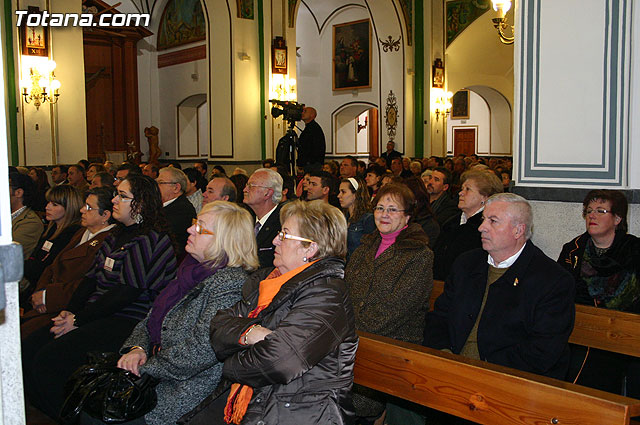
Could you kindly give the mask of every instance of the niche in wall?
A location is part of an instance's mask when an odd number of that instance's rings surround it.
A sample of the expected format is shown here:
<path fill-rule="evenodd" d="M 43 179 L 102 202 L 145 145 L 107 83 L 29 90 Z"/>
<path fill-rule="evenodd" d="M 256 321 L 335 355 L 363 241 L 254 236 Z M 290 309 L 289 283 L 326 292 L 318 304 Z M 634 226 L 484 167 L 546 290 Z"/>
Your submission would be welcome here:
<path fill-rule="evenodd" d="M 179 158 L 195 158 L 208 157 L 209 145 L 208 137 L 209 133 L 207 95 L 202 93 L 186 97 L 177 107 L 177 150 Z"/>
<path fill-rule="evenodd" d="M 345 107 L 334 113 L 333 124 L 333 138 L 334 144 L 331 151 L 336 155 L 362 155 L 372 153 L 372 147 L 377 147 L 378 133 L 378 109 L 368 104 L 358 104 Z"/>

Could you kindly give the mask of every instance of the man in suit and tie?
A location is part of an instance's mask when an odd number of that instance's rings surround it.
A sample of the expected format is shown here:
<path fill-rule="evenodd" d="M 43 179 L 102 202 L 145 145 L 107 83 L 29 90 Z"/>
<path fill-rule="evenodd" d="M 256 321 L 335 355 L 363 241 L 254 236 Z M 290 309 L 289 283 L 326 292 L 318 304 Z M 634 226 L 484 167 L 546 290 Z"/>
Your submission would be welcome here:
<path fill-rule="evenodd" d="M 163 210 L 172 232 L 176 240 L 178 250 L 177 254 L 180 259 L 184 251 L 188 237 L 187 230 L 192 224 L 192 219 L 196 218 L 196 210 L 186 197 L 185 192 L 187 184 L 187 177 L 181 170 L 171 167 L 165 167 L 160 170 L 158 178 L 156 180 L 159 186 L 163 203 Z"/>
<path fill-rule="evenodd" d="M 262 168 L 255 171 L 249 179 L 244 189 L 244 203 L 252 210 L 255 215 L 255 227 L 258 250 L 258 257 L 261 267 L 273 266 L 274 254 L 274 247 L 272 241 L 281 229 L 281 225 L 279 216 L 281 205 L 283 181 L 282 177 L 273 169 Z"/>

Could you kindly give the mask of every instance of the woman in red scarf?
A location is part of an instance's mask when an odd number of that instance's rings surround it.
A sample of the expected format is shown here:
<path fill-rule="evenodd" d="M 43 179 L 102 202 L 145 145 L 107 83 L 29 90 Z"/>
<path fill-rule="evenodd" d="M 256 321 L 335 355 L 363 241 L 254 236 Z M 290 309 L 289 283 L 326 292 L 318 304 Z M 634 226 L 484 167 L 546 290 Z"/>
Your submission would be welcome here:
<path fill-rule="evenodd" d="M 305 202 L 295 201 L 285 205 L 279 214 L 283 229 L 274 240 L 275 250 L 274 268 L 261 269 L 250 277 L 243 286 L 243 299 L 230 309 L 220 311 L 211 322 L 211 343 L 219 359 L 224 361 L 223 376 L 234 383 L 227 398 L 224 415 L 226 423 L 243 424 L 341 424 L 349 421 L 353 414 L 351 395 L 354 362 L 357 344 L 351 300 L 343 278 L 347 228 L 344 216 L 338 209 L 320 201 Z"/>

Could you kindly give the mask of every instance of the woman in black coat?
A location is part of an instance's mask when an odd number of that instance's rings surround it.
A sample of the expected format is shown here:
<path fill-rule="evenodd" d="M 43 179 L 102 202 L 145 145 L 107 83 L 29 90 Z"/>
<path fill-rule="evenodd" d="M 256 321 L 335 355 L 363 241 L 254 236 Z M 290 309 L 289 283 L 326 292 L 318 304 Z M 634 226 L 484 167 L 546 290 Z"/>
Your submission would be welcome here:
<path fill-rule="evenodd" d="M 218 312 L 211 323 L 211 342 L 218 358 L 224 361 L 223 376 L 232 382 L 224 415 L 233 424 L 337 424 L 350 423 L 353 416 L 351 393 L 357 339 L 351 302 L 343 277 L 347 227 L 344 215 L 336 208 L 317 200 L 312 202 L 292 201 L 283 207 L 280 214 L 283 229 L 274 239 L 275 251 L 274 268 L 260 269 L 245 282 L 241 301 L 230 309 Z M 222 412 L 215 412 L 207 419 L 207 423 L 220 420 Z"/>
<path fill-rule="evenodd" d="M 462 211 L 441 225 L 440 235 L 434 247 L 435 258 L 434 265 L 434 279 L 441 280 L 446 279 L 456 258 L 462 253 L 473 249 L 482 247 L 480 234 L 478 229 L 482 221 L 482 212 L 484 208 L 485 201 L 492 195 L 503 191 L 502 183 L 492 171 L 486 170 L 469 170 L 461 176 L 462 187 L 459 196 L 458 208 Z"/>
<path fill-rule="evenodd" d="M 623 193 L 615 190 L 601 190 L 590 190 L 583 202 L 583 215 L 586 226 L 586 232 L 564 245 L 558 262 L 573 275 L 576 285 L 576 303 L 627 312 L 640 313 L 640 239 L 627 233 L 627 217 L 628 203 Z M 634 398 L 640 398 L 640 364 L 636 358 L 591 348 L 587 351 L 586 347 L 572 346 L 572 356 L 568 379 L 579 384 L 615 393 L 620 393 L 626 380 L 627 395 Z"/>
<path fill-rule="evenodd" d="M 59 185 L 48 190 L 46 194 L 47 203 L 45 208 L 47 220 L 49 224 L 42 234 L 38 243 L 31 255 L 24 263 L 24 276 L 21 285 L 21 306 L 30 311 L 31 306 L 28 300 L 46 267 L 50 265 L 57 256 L 67 245 L 74 235 L 80 228 L 81 209 L 84 205 L 83 195 L 76 189 L 69 185 Z"/>

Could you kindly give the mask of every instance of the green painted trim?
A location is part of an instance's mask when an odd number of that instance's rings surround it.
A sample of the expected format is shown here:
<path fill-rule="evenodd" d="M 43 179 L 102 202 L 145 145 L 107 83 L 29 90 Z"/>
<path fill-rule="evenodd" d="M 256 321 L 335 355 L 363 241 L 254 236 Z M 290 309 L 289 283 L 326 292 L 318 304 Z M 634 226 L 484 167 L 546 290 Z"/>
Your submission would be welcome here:
<path fill-rule="evenodd" d="M 424 61 L 424 30 L 423 1 L 415 0 L 415 37 L 414 41 L 415 63 L 415 71 L 414 78 L 415 84 L 414 105 L 415 109 L 414 112 L 415 132 L 414 130 L 415 157 L 422 158 L 424 155 L 424 81 L 425 70 Z"/>
<path fill-rule="evenodd" d="M 16 116 L 17 106 L 15 76 L 13 25 L 12 19 L 13 13 L 11 4 L 11 0 L 5 0 L 4 4 L 5 30 L 5 65 L 6 85 L 7 111 L 6 111 L 8 126 L 8 135 L 10 146 L 10 159 L 11 165 L 17 166 L 19 163 L 19 156 L 17 134 L 17 114 Z"/>
<path fill-rule="evenodd" d="M 264 27 L 263 4 L 263 0 L 257 0 L 258 16 L 258 29 L 260 58 L 259 62 L 260 72 L 260 108 L 261 114 L 260 118 L 261 126 L 260 124 L 261 134 L 261 159 L 266 159 L 266 128 L 265 128 L 267 120 L 264 119 L 266 112 L 265 104 L 267 99 L 266 98 L 265 66 L 264 41 Z"/>

